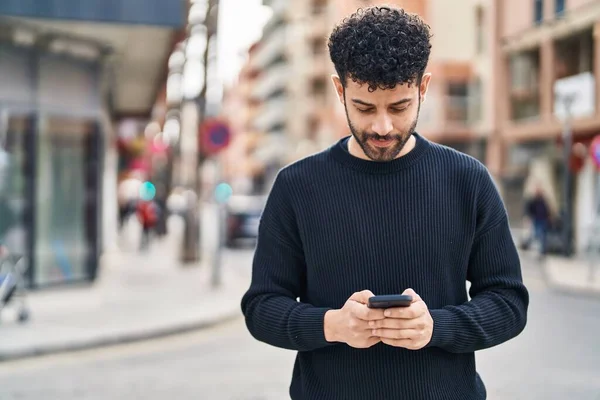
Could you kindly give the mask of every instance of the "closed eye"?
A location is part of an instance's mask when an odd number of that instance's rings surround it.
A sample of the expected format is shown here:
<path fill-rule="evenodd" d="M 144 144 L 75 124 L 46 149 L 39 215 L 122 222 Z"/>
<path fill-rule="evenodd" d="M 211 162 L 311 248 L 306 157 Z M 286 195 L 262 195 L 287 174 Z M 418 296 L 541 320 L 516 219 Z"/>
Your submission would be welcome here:
<path fill-rule="evenodd" d="M 372 108 L 365 109 L 357 108 L 357 110 L 361 113 L 366 114 L 371 113 L 375 110 Z"/>
<path fill-rule="evenodd" d="M 398 109 L 391 109 L 391 112 L 394 113 L 401 113 L 407 110 L 408 107 L 404 107 L 406 108 Z"/>

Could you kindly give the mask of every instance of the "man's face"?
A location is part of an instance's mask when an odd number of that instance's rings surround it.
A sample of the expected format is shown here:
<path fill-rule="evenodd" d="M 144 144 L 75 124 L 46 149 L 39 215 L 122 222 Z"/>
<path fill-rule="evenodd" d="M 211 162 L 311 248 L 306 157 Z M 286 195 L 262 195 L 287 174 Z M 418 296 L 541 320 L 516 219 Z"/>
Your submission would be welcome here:
<path fill-rule="evenodd" d="M 344 89 L 339 78 L 335 77 L 333 79 L 339 97 L 345 108 L 349 126 L 353 136 L 367 158 L 376 161 L 389 161 L 398 157 L 416 127 L 421 103 L 424 99 L 426 94 L 431 75 L 426 73 L 422 79 L 420 85 L 397 85 L 394 89 L 369 91 L 366 84 L 361 85 L 349 79 Z"/>

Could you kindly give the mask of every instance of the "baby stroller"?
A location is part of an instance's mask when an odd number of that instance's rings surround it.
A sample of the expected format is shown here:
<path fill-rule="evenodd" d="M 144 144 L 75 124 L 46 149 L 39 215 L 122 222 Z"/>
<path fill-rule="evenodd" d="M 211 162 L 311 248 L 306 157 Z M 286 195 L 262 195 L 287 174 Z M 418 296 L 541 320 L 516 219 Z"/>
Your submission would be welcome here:
<path fill-rule="evenodd" d="M 29 319 L 29 311 L 26 305 L 25 276 L 27 267 L 22 256 L 19 256 L 2 252 L 2 247 L 0 244 L 0 317 L 2 312 L 12 301 L 16 308 L 18 322 L 23 323 Z"/>

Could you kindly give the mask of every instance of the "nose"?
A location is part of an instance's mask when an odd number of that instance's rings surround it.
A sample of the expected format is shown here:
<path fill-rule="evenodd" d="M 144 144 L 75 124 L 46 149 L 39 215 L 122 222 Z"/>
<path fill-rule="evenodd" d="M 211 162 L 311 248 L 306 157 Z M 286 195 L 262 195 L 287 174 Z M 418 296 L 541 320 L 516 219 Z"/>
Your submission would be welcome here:
<path fill-rule="evenodd" d="M 393 131 L 393 126 L 391 118 L 386 114 L 379 116 L 373 121 L 372 127 L 372 131 L 381 136 L 385 136 Z"/>

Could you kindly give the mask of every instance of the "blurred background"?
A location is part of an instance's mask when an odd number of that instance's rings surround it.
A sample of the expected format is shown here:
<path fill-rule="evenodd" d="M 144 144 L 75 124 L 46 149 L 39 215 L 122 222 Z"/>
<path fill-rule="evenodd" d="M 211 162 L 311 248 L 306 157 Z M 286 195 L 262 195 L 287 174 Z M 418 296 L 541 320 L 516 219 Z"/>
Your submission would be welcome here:
<path fill-rule="evenodd" d="M 600 261 L 600 100 L 600 0 L 249 0 L 0 0 L 0 362 L 0 399 L 70 399 L 143 398 L 286 399 L 294 354 L 255 342 L 246 332 L 238 305 L 250 278 L 253 246 L 263 205 L 277 171 L 287 164 L 321 150 L 350 133 L 330 80 L 333 69 L 327 50 L 327 37 L 336 23 L 362 6 L 390 3 L 420 15 L 433 28 L 432 52 L 428 70 L 434 77 L 416 129 L 423 136 L 473 156 L 487 165 L 504 199 L 522 259 L 525 280 L 533 294 L 528 329 L 508 345 L 478 353 L 478 364 L 492 399 L 600 399 L 600 273 L 597 266 Z M 534 203 L 549 209 L 541 237 Z M 542 242 L 548 254 L 539 257 Z"/>

